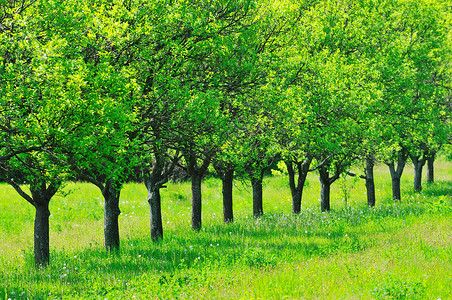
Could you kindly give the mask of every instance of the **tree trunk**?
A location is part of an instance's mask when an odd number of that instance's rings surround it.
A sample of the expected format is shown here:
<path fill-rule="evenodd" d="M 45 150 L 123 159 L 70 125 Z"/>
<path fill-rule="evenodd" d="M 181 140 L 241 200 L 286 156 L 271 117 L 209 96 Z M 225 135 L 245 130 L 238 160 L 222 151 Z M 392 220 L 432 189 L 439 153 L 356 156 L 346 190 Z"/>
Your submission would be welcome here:
<path fill-rule="evenodd" d="M 292 199 L 292 210 L 293 214 L 299 214 L 301 210 L 301 200 L 302 196 L 301 191 L 295 183 L 295 171 L 293 167 L 293 163 L 291 162 L 286 161 L 285 163 L 288 171 L 289 179 L 289 185 L 291 193 Z"/>
<path fill-rule="evenodd" d="M 308 158 L 302 162 L 295 163 L 296 167 L 297 165 L 298 177 L 297 184 L 295 184 L 295 171 L 293 167 L 293 162 L 285 162 L 286 164 L 289 176 L 289 184 L 291 192 L 292 198 L 292 210 L 293 214 L 299 214 L 301 210 L 301 202 L 303 191 L 304 185 L 308 174 L 309 168 L 312 158 Z"/>
<path fill-rule="evenodd" d="M 233 179 L 234 171 L 232 170 L 227 170 L 222 177 L 222 183 L 223 205 L 223 210 L 224 222 L 227 223 L 233 222 L 234 217 L 233 216 Z"/>
<path fill-rule="evenodd" d="M 400 181 L 400 177 L 395 177 L 393 178 L 392 179 L 392 187 L 393 199 L 396 200 L 401 200 L 401 192 Z"/>
<path fill-rule="evenodd" d="M 400 175 L 396 171 L 394 167 L 394 164 L 390 164 L 389 166 L 391 177 L 392 185 L 392 189 L 393 199 L 396 200 L 401 200 L 400 178 Z"/>
<path fill-rule="evenodd" d="M 151 238 L 153 241 L 157 241 L 163 238 L 163 230 L 161 208 L 161 200 L 160 189 L 163 183 L 165 182 L 164 177 L 162 174 L 163 169 L 160 167 L 161 165 L 156 163 L 151 174 L 148 169 L 143 170 L 143 174 L 144 182 L 148 192 L 147 199 L 149 204 L 150 214 L 150 228 Z"/>
<path fill-rule="evenodd" d="M 253 214 L 254 218 L 260 218 L 263 214 L 263 195 L 262 182 L 262 178 L 263 176 L 261 174 L 260 178 L 254 178 L 254 176 L 251 180 L 253 193 Z"/>
<path fill-rule="evenodd" d="M 329 171 L 323 166 L 319 168 L 319 175 L 321 186 L 321 211 L 329 211 L 330 209 L 330 189 L 331 185 L 329 175 Z"/>
<path fill-rule="evenodd" d="M 191 179 L 192 199 L 192 229 L 199 231 L 201 228 L 201 223 L 202 217 L 201 213 L 202 209 L 202 201 L 201 184 L 202 180 L 200 175 L 195 173 L 191 175 Z"/>
<path fill-rule="evenodd" d="M 425 159 L 419 159 L 421 158 L 417 156 L 413 156 L 412 159 L 414 167 L 414 182 L 413 189 L 414 187 L 414 192 L 418 193 L 421 192 L 422 186 L 422 170 L 425 163 Z"/>
<path fill-rule="evenodd" d="M 107 251 L 119 250 L 120 245 L 119 230 L 119 223 L 118 218 L 120 214 L 119 203 L 121 184 L 113 179 L 108 179 L 102 193 L 104 197 L 104 228 L 105 246 Z"/>
<path fill-rule="evenodd" d="M 47 184 L 45 180 L 38 180 L 35 182 L 30 183 L 30 188 L 31 198 L 24 193 L 20 193 L 35 207 L 34 234 L 34 249 L 35 263 L 36 267 L 48 265 L 50 257 L 49 252 L 49 216 L 50 218 L 49 204 L 51 199 L 56 193 L 62 182 L 51 183 L 47 188 Z M 21 191 L 20 187 L 16 186 L 14 187 Z"/>
<path fill-rule="evenodd" d="M 401 200 L 401 190 L 400 186 L 401 176 L 403 172 L 407 159 L 406 151 L 403 148 L 399 153 L 397 163 L 397 168 L 395 168 L 394 160 L 388 163 L 386 163 L 388 166 L 390 171 L 392 183 L 393 200 Z"/>
<path fill-rule="evenodd" d="M 150 210 L 150 222 L 151 238 L 154 242 L 164 238 L 163 237 L 163 227 L 162 222 L 161 205 L 161 201 L 160 188 L 155 186 L 151 186 L 148 190 L 148 195 L 147 199 L 149 204 Z"/>
<path fill-rule="evenodd" d="M 434 165 L 435 155 L 432 155 L 432 156 L 428 158 L 427 163 L 427 182 L 429 183 L 433 183 L 434 181 Z"/>
<path fill-rule="evenodd" d="M 188 153 L 187 155 L 184 155 L 186 162 L 187 167 L 187 171 L 191 177 L 192 203 L 192 219 L 191 224 L 192 228 L 196 231 L 200 231 L 202 224 L 201 225 L 202 218 L 202 192 L 201 188 L 202 178 L 206 173 L 212 157 L 209 155 L 207 155 L 203 158 L 201 166 L 198 166 L 198 160 L 196 156 L 192 153 Z"/>
<path fill-rule="evenodd" d="M 373 157 L 367 157 L 366 162 L 366 175 L 365 173 L 366 179 L 366 180 L 367 202 L 368 206 L 373 207 L 375 206 L 376 199 L 375 194 L 374 171 L 373 173 L 374 166 L 374 162 Z"/>
<path fill-rule="evenodd" d="M 48 266 L 50 257 L 49 252 L 49 219 L 50 215 L 49 206 L 50 199 L 35 199 L 35 207 L 34 234 L 34 248 L 35 264 L 37 267 L 42 266 Z"/>

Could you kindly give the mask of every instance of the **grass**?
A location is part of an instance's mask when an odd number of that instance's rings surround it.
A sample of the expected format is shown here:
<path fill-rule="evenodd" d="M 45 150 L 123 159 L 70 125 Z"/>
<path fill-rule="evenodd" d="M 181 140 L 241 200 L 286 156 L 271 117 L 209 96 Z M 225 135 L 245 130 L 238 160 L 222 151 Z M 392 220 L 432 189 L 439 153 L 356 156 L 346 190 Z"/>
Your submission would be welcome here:
<path fill-rule="evenodd" d="M 303 199 L 302 213 L 298 216 L 291 215 L 291 202 L 286 176 L 266 177 L 264 185 L 264 216 L 257 221 L 252 218 L 251 188 L 247 184 L 238 182 L 234 192 L 235 223 L 226 225 L 222 223 L 221 184 L 217 179 L 209 178 L 203 182 L 203 228 L 199 233 L 190 230 L 190 187 L 188 183 L 170 184 L 163 192 L 164 241 L 151 243 L 149 231 L 149 210 L 146 200 L 146 190 L 142 184 L 127 184 L 121 194 L 121 214 L 120 219 L 121 253 L 106 254 L 103 247 L 103 199 L 97 187 L 83 183 L 69 183 L 65 188 L 66 195 L 57 196 L 51 202 L 51 266 L 41 269 L 34 269 L 32 242 L 34 213 L 32 208 L 7 185 L 0 186 L 0 299 L 165 299 L 170 298 L 259 299 L 452 299 L 452 163 L 442 162 L 436 165 L 436 183 L 424 186 L 423 193 L 412 194 L 412 169 L 408 168 L 402 178 L 403 202 L 395 203 L 391 200 L 391 186 L 387 169 L 381 165 L 376 169 L 377 205 L 374 209 L 367 209 L 364 182 L 349 178 L 334 184 L 332 191 L 332 212 L 321 213 L 319 207 L 319 184 L 315 173 L 309 176 Z"/>

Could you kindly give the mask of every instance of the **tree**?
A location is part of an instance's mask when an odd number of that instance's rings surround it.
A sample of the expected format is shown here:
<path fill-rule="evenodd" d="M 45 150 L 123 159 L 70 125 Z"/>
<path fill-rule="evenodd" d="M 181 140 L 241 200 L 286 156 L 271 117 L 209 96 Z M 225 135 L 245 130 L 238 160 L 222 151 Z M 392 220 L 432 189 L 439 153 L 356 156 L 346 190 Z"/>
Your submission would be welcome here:
<path fill-rule="evenodd" d="M 287 38 L 287 45 L 280 52 L 285 61 L 279 74 L 287 74 L 284 81 L 285 94 L 279 106 L 287 108 L 280 118 L 279 141 L 283 149 L 283 155 L 288 169 L 293 201 L 293 212 L 297 213 L 300 209 L 302 187 L 312 161 L 318 165 L 312 169 L 319 169 L 322 188 L 322 210 L 329 210 L 329 187 L 351 164 L 358 156 L 361 142 L 363 117 L 362 112 L 363 103 L 368 98 L 371 85 L 368 81 L 368 59 L 362 54 L 364 18 L 361 14 L 363 10 L 357 3 L 324 1 L 303 7 L 300 18 Z M 298 167 L 298 184 L 295 186 L 294 165 Z"/>
<path fill-rule="evenodd" d="M 63 33 L 59 30 L 50 31 L 47 15 L 40 10 L 47 3 L 43 1 L 23 1 L 19 3 L 12 1 L 2 8 L 0 38 L 0 57 L 0 84 L 1 88 L 0 99 L 1 106 L 0 115 L 1 124 L 0 131 L 1 140 L 0 155 L 3 159 L 0 163 L 0 176 L 6 181 L 29 203 L 36 209 L 34 232 L 35 264 L 42 267 L 49 263 L 49 202 L 56 193 L 69 173 L 67 166 L 60 164 L 65 158 L 59 145 L 70 136 L 79 134 L 81 129 L 78 114 L 87 108 L 80 97 L 83 84 L 83 65 L 72 61 L 67 61 L 65 55 L 70 52 Z M 23 188 L 23 184 L 29 185 L 30 194 Z M 47 10 L 53 11 L 54 7 L 46 6 Z"/>
<path fill-rule="evenodd" d="M 119 201 L 121 187 L 136 162 L 133 158 L 134 141 L 132 131 L 135 119 L 133 108 L 134 100 L 133 96 L 137 89 L 133 74 L 118 58 L 123 50 L 120 43 L 127 26 L 124 22 L 117 23 L 117 19 L 122 17 L 121 12 L 102 5 L 93 0 L 82 2 L 53 4 L 54 8 L 48 14 L 48 19 L 53 21 L 56 15 L 62 24 L 54 22 L 52 30 L 59 31 L 70 44 L 70 52 L 66 57 L 68 61 L 77 61 L 83 66 L 83 86 L 79 95 L 86 108 L 79 113 L 80 130 L 78 135 L 67 137 L 60 146 L 67 157 L 66 163 L 71 166 L 71 171 L 76 173 L 75 177 L 91 182 L 99 188 L 104 198 L 104 228 L 105 246 L 107 251 L 119 249 L 120 243 L 118 218 L 120 214 Z"/>
<path fill-rule="evenodd" d="M 381 74 L 380 78 L 383 89 L 382 103 L 376 108 L 382 116 L 382 121 L 385 126 L 380 135 L 385 137 L 381 153 L 384 160 L 390 169 L 393 185 L 393 195 L 394 199 L 400 199 L 400 180 L 407 158 L 411 157 L 415 166 L 415 190 L 420 190 L 420 183 L 422 167 L 429 156 L 436 150 L 444 128 L 441 124 L 441 109 L 436 100 L 438 90 L 435 86 L 438 78 L 438 56 L 444 37 L 440 28 L 441 19 L 438 14 L 438 9 L 434 3 L 404 1 L 393 10 L 387 26 L 392 29 L 388 35 L 383 51 L 376 53 L 375 65 Z M 396 170 L 394 161 L 398 161 Z"/>
<path fill-rule="evenodd" d="M 191 177 L 192 187 L 192 227 L 196 230 L 201 229 L 201 180 L 206 173 L 211 162 L 225 141 L 232 127 L 230 104 L 238 99 L 237 95 L 253 82 L 253 69 L 256 59 L 254 50 L 250 50 L 248 39 L 253 33 L 253 20 L 256 16 L 255 4 L 250 1 L 214 1 L 208 8 L 202 4 L 193 6 L 196 11 L 192 14 L 208 21 L 190 30 L 197 34 L 194 44 L 185 62 L 185 73 L 182 81 L 190 85 L 185 104 L 179 123 L 184 125 L 182 134 L 178 143 L 184 158 L 185 168 Z"/>

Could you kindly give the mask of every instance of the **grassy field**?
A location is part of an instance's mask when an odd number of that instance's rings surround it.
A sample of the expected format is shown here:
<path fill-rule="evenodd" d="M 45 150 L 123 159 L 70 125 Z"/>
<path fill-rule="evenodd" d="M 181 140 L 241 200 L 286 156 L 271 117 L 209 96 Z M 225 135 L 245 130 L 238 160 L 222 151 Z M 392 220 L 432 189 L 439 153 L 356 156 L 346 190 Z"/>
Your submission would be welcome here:
<path fill-rule="evenodd" d="M 120 219 L 121 253 L 107 254 L 103 246 L 103 199 L 97 187 L 83 183 L 68 183 L 64 190 L 65 195 L 59 195 L 51 201 L 50 209 L 52 214 L 50 220 L 51 266 L 41 269 L 34 269 L 32 244 L 34 208 L 24 201 L 8 185 L 0 185 L 0 299 L 166 299 L 170 298 L 261 299 L 452 299 L 452 163 L 441 162 L 436 165 L 436 183 L 425 186 L 421 194 L 411 194 L 413 173 L 409 166 L 402 178 L 402 202 L 394 203 L 391 199 L 391 185 L 387 167 L 379 166 L 376 171 L 377 206 L 372 209 L 367 208 L 364 181 L 350 177 L 335 183 L 332 189 L 332 212 L 321 214 L 319 206 L 319 185 L 316 173 L 309 176 L 303 199 L 302 213 L 298 216 L 292 216 L 290 194 L 285 176 L 267 177 L 264 186 L 264 216 L 257 221 L 252 218 L 251 188 L 245 183 L 237 182 L 234 197 L 235 223 L 226 225 L 222 223 L 221 184 L 219 180 L 211 178 L 203 182 L 203 228 L 199 233 L 190 230 L 190 187 L 188 183 L 170 184 L 163 192 L 164 241 L 151 243 L 149 231 L 149 215 L 145 186 L 138 184 L 126 184 L 121 195 L 121 214 Z"/>

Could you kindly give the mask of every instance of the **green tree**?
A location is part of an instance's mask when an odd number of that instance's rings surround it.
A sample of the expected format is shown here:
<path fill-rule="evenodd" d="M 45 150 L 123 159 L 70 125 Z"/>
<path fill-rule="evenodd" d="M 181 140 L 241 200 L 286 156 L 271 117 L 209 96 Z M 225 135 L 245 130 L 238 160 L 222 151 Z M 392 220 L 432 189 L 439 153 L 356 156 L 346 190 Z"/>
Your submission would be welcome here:
<path fill-rule="evenodd" d="M 321 210 L 330 210 L 329 188 L 353 162 L 358 156 L 362 139 L 361 126 L 363 122 L 362 107 L 369 94 L 372 84 L 366 79 L 369 75 L 367 58 L 362 54 L 364 25 L 365 18 L 362 14 L 363 9 L 357 3 L 349 1 L 344 2 L 322 1 L 310 6 L 304 6 L 299 21 L 286 38 L 289 42 L 281 52 L 285 62 L 280 73 L 287 74 L 284 80 L 285 94 L 279 107 L 285 108 L 280 117 L 279 135 L 278 139 L 283 149 L 283 155 L 289 174 L 289 183 L 292 192 L 293 212 L 299 212 L 303 185 L 308 171 L 318 169 L 322 186 L 321 199 Z M 298 183 L 295 184 L 295 165 L 298 172 Z M 310 169 L 313 159 L 316 166 Z"/>
<path fill-rule="evenodd" d="M 46 6 L 48 10 L 53 11 L 53 7 L 47 5 L 45 1 L 18 2 L 12 1 L 7 3 L 2 8 L 0 39 L 0 71 L 1 103 L 0 118 L 2 125 L 0 129 L 1 142 L 0 155 L 3 159 L 0 164 L 0 176 L 16 189 L 19 194 L 36 208 L 34 236 L 35 262 L 37 266 L 49 264 L 49 203 L 69 174 L 68 166 L 60 163 L 66 159 L 59 146 L 70 136 L 78 135 L 82 129 L 78 115 L 88 108 L 81 98 L 81 92 L 84 85 L 83 65 L 67 59 L 64 54 L 70 53 L 67 41 L 61 31 L 49 27 L 47 15 L 42 13 L 41 8 Z M 23 184 L 28 185 L 30 193 L 24 189 Z"/>

